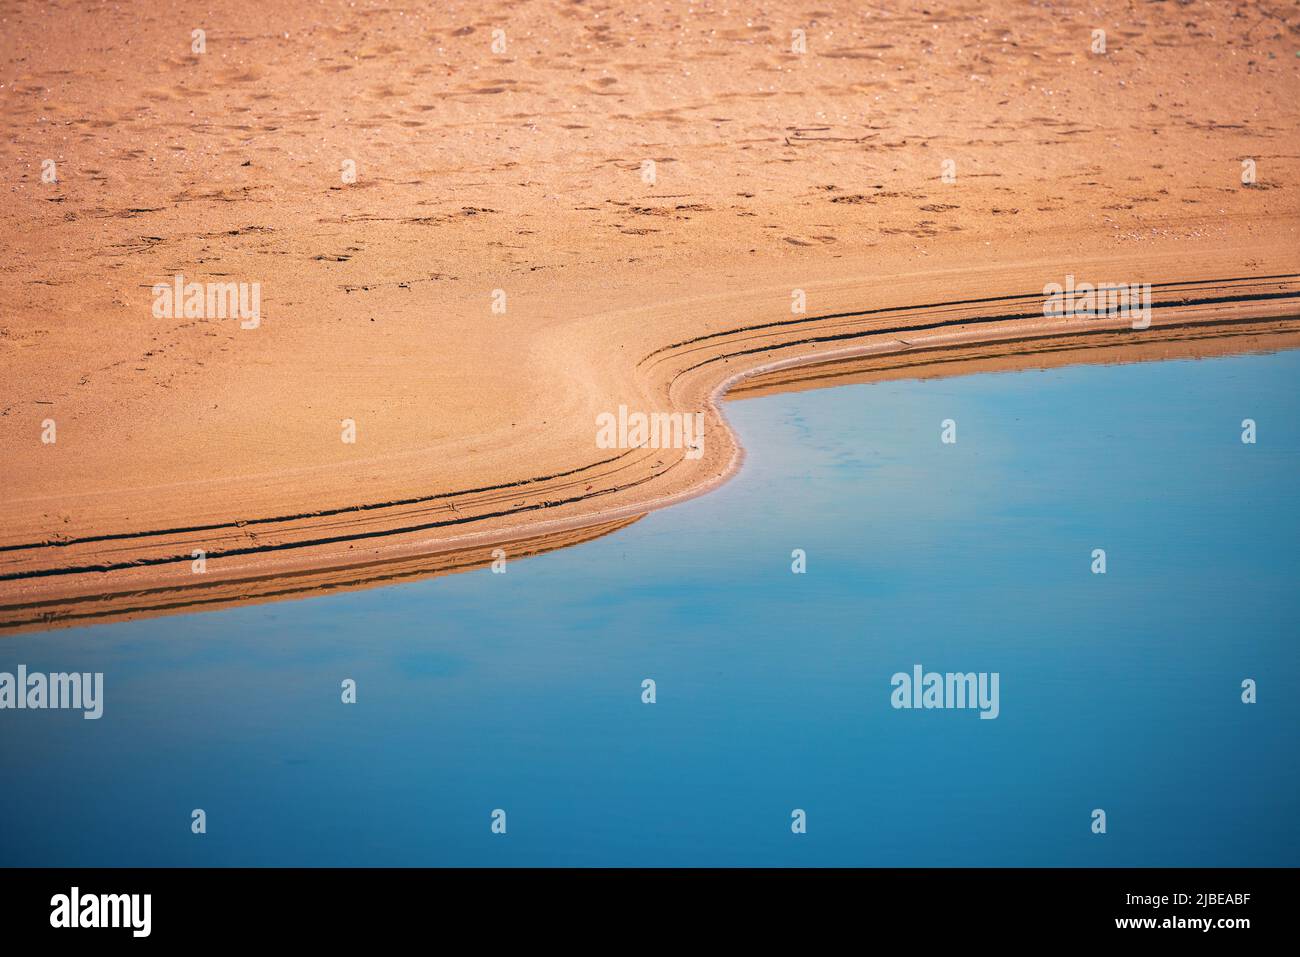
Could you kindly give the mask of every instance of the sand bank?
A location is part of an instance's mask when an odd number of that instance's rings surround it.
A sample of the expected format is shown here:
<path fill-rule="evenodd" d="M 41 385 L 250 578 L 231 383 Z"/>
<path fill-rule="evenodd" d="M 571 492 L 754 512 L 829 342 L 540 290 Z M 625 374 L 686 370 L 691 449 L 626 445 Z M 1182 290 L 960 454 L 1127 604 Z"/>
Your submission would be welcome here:
<path fill-rule="evenodd" d="M 196 587 L 222 602 L 273 595 L 283 578 L 356 586 L 376 564 L 452 566 L 495 545 L 593 534 L 715 485 L 738 467 L 740 451 L 716 404 L 725 388 L 756 391 L 852 374 L 947 374 L 999 362 L 1071 361 L 1127 347 L 1136 357 L 1288 345 L 1300 295 L 1295 102 L 1300 101 L 1294 24 L 1243 4 L 1102 5 L 1087 12 L 1013 4 L 942 5 L 931 10 L 827 4 L 815 12 L 561 3 L 452 5 L 428 11 L 218 2 L 201 19 L 165 3 L 96 11 L 10 11 L 1 43 L 5 164 L 17 172 L 0 220 L 10 258 L 0 275 L 4 516 L 0 545 L 0 624 L 32 623 L 90 603 L 128 613 L 190 602 Z M 1043 288 L 1070 275 L 1092 282 L 1151 283 L 1151 328 L 1135 331 L 1125 319 L 1044 318 Z M 705 450 L 598 448 L 595 419 L 620 407 L 706 415 Z M 154 288 L 179 274 L 194 282 L 259 284 L 257 327 L 229 318 L 156 314 Z M 805 30 L 807 53 L 791 52 L 791 30 Z M 1097 28 L 1108 31 L 1105 55 L 1089 48 Z M 192 53 L 192 29 L 205 29 L 205 53 Z"/>

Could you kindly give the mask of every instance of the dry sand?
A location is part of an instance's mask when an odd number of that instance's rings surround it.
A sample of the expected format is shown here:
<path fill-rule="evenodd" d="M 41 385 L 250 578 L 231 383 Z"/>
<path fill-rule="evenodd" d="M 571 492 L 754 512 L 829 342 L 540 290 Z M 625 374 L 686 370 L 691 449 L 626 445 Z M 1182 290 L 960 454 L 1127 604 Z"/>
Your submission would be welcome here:
<path fill-rule="evenodd" d="M 4 519 L 0 536 L 0 628 L 91 618 L 269 597 L 377 582 L 384 562 L 404 574 L 431 574 L 482 561 L 487 546 L 535 552 L 610 531 L 641 513 L 710 487 L 739 466 L 739 450 L 715 403 L 726 387 L 760 391 L 851 379 L 1059 362 L 1294 346 L 1300 279 L 1297 112 L 1300 101 L 1300 6 L 1294 3 L 905 4 L 457 3 L 401 8 L 359 3 L 212 2 L 200 14 L 174 3 L 0 8 L 0 153 L 10 184 L 1 213 L 0 430 Z M 1126 320 L 1044 320 L 1042 287 L 1070 274 L 1087 281 L 1153 283 L 1152 330 L 1133 331 Z M 623 405 L 646 411 L 707 411 L 706 451 L 597 448 L 595 417 Z M 242 330 L 237 319 L 154 317 L 152 287 L 180 272 L 187 280 L 261 283 L 261 325 Z M 341 420 L 355 420 L 357 442 L 341 442 Z M 806 30 L 807 53 L 792 53 L 793 29 Z M 794 289 L 806 292 L 807 313 L 791 314 Z M 192 574 L 193 550 L 207 553 L 206 574 Z M 1106 53 L 1091 52 L 1093 30 L 1106 30 Z M 205 30 L 206 52 L 191 53 L 192 30 Z M 1257 181 L 1243 185 L 1243 161 L 1254 160 Z"/>

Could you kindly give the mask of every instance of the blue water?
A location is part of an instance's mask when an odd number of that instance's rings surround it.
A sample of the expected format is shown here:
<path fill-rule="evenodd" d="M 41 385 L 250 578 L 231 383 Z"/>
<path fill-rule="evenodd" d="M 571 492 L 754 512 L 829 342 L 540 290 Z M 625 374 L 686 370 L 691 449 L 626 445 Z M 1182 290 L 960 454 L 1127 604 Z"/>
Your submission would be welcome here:
<path fill-rule="evenodd" d="M 68 712 L 0 711 L 0 864 L 899 865 L 1300 865 L 1299 505 L 1295 496 L 1300 452 L 1300 353 L 854 386 L 732 403 L 726 409 L 750 453 L 740 475 L 723 488 L 595 542 L 489 571 L 279 604 L 0 639 L 0 670 L 104 671 L 106 708 L 99 722 Z M 890 677 L 914 666 L 1000 674 L 1000 717 L 982 721 L 975 710 L 894 710 Z M 358 681 L 358 704 L 340 703 L 342 679 Z M 1258 421 L 1258 444 L 1241 443 L 1242 418 Z M 191 834 L 191 808 L 207 811 L 207 834 Z M 940 443 L 940 421 L 957 420 L 957 444 Z M 1241 703 L 1242 679 L 1258 681 L 1258 704 Z M 1107 550 L 1107 574 L 1091 574 L 1093 548 Z M 491 811 L 506 810 L 507 834 L 490 833 Z M 657 703 L 641 703 L 642 679 L 657 681 Z M 1106 810 L 1107 834 L 1092 834 L 1092 809 Z M 791 833 L 794 808 L 807 811 L 807 834 Z M 807 551 L 807 573 L 790 572 L 794 548 Z"/>

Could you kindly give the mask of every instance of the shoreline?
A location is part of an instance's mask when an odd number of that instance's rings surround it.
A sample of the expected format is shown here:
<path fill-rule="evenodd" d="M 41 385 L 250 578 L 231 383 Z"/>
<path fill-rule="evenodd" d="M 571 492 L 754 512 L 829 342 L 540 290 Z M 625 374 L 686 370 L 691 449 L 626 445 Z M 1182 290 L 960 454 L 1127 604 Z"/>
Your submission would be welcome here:
<path fill-rule="evenodd" d="M 142 545 L 133 555 L 164 560 L 150 566 L 128 556 L 111 569 L 74 571 L 78 566 L 50 561 L 64 549 L 96 546 L 123 534 L 106 530 L 98 541 L 6 546 L 0 553 L 0 567 L 13 577 L 16 556 L 28 559 L 31 574 L 0 580 L 0 635 L 279 599 L 450 573 L 490 564 L 494 548 L 504 547 L 508 558 L 525 557 L 610 534 L 650 512 L 704 495 L 728 481 L 744 466 L 744 447 L 722 413 L 722 403 L 747 382 L 754 384 L 734 397 L 785 391 L 831 372 L 868 382 L 881 379 L 977 374 L 1019 357 L 1031 369 L 1090 362 L 1137 362 L 1186 357 L 1169 353 L 1181 345 L 1192 358 L 1300 348 L 1300 275 L 1266 279 L 1274 298 L 1252 299 L 1222 283 L 1217 296 L 1159 300 L 1149 330 L 1131 330 L 1128 319 L 1033 320 L 997 318 L 988 329 L 957 321 L 958 331 L 931 330 L 901 342 L 888 333 L 864 333 L 865 342 L 748 364 L 714 383 L 678 373 L 666 385 L 674 401 L 690 403 L 704 384 L 710 453 L 689 480 L 665 482 L 671 471 L 647 472 L 619 488 L 599 488 L 546 508 L 569 509 L 564 516 L 542 518 L 543 510 L 497 514 L 456 516 L 444 529 L 481 522 L 490 527 L 464 534 L 427 535 L 429 528 L 386 527 L 357 536 L 365 550 L 309 537 L 322 514 L 252 521 L 281 522 L 281 541 L 234 556 L 209 552 L 202 581 L 190 571 L 191 557 L 183 551 L 159 556 L 157 538 L 175 539 L 182 531 L 137 532 Z M 795 323 L 802 329 L 824 329 L 826 321 L 843 321 L 838 315 Z M 652 449 L 652 456 L 676 455 L 676 466 L 694 465 L 677 449 Z M 870 362 L 887 358 L 904 360 L 893 369 L 871 370 Z M 723 341 L 751 331 L 746 326 L 710 335 Z M 383 504 L 362 504 L 352 509 L 382 512 Z M 769 347 L 778 354 L 792 347 L 776 342 Z M 947 303 L 914 308 L 922 315 Z M 236 520 L 225 527 L 245 528 L 249 520 Z M 432 497 L 463 496 L 461 492 L 442 492 Z M 1063 361 L 1042 362 L 1049 355 L 1064 356 Z M 294 586 L 297 579 L 312 579 L 307 587 Z M 727 362 L 725 349 L 712 357 Z"/>

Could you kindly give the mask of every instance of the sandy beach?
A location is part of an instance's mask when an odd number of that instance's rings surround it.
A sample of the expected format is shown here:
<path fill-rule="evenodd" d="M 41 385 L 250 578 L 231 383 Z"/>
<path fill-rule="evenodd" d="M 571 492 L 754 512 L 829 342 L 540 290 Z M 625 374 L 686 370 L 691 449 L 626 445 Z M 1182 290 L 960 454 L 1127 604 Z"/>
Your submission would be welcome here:
<path fill-rule="evenodd" d="M 0 628 L 14 630 L 301 594 L 484 565 L 498 546 L 513 558 L 595 537 L 727 479 L 743 460 L 720 399 L 850 381 L 1092 361 L 1139 361 L 1300 346 L 1299 21 L 1294 6 L 1208 3 L 778 5 L 457 2 L 409 10 L 376 5 L 215 2 L 199 13 L 167 2 L 85 10 L 6 5 L 0 39 L 1 156 L 11 175 L 0 222 L 7 254 L 0 276 L 0 434 L 5 517 L 0 534 Z M 705 416 L 703 448 L 599 448 L 595 422 L 620 407 Z M 1149 328 L 1125 316 L 1045 316 L 1044 288 L 1067 281 L 1150 284 Z M 159 313 L 159 292 L 179 275 L 184 282 L 258 284 L 258 319 Z"/>

